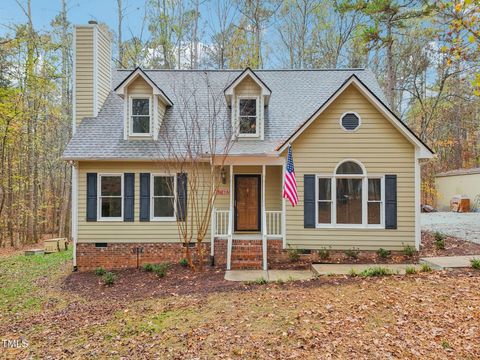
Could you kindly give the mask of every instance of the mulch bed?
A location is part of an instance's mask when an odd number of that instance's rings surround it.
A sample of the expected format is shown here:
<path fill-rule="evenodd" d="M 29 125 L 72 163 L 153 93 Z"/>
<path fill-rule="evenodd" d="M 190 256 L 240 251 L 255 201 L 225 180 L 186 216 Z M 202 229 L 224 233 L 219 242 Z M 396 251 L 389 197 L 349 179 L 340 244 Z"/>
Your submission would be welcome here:
<path fill-rule="evenodd" d="M 422 240 L 420 252 L 420 257 L 443 256 L 468 255 L 480 255 L 480 244 L 478 244 L 463 240 L 462 239 L 450 236 L 446 236 L 445 241 L 445 249 L 441 250 L 436 248 L 435 241 L 433 233 L 429 232 L 422 232 Z"/>
<path fill-rule="evenodd" d="M 67 276 L 62 285 L 62 289 L 76 293 L 91 299 L 107 298 L 142 299 L 149 297 L 161 297 L 194 294 L 205 294 L 213 292 L 240 290 L 250 288 L 243 283 L 224 280 L 225 273 L 225 269 L 214 268 L 207 266 L 203 272 L 195 272 L 188 268 L 177 265 L 171 265 L 165 278 L 159 278 L 156 274 L 137 269 L 129 269 L 113 271 L 117 276 L 116 282 L 111 286 L 104 285 L 100 277 L 96 276 L 93 272 L 75 272 Z"/>

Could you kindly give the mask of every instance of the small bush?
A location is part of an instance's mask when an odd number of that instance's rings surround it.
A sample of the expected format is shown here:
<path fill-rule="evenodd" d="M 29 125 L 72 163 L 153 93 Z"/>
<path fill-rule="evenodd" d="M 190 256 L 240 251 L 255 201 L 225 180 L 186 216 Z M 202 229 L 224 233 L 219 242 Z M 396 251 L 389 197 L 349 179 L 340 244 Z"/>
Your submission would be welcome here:
<path fill-rule="evenodd" d="M 300 251 L 297 249 L 288 249 L 287 251 L 289 260 L 292 262 L 295 262 L 299 260 L 300 256 Z"/>
<path fill-rule="evenodd" d="M 405 270 L 405 273 L 408 275 L 416 274 L 417 273 L 417 269 L 413 266 L 407 266 Z"/>
<path fill-rule="evenodd" d="M 358 248 L 351 248 L 353 249 L 348 249 L 344 251 L 344 253 L 349 259 L 353 259 L 354 260 L 358 259 L 359 253 L 360 252 Z"/>
<path fill-rule="evenodd" d="M 186 267 L 190 264 L 188 264 L 188 260 L 184 258 L 182 258 L 179 262 L 179 263 L 182 267 Z"/>
<path fill-rule="evenodd" d="M 404 255 L 408 257 L 412 257 L 415 253 L 416 251 L 414 247 L 409 245 L 405 246 L 404 245 L 403 251 Z"/>
<path fill-rule="evenodd" d="M 381 248 L 380 247 L 377 251 L 377 255 L 382 259 L 386 259 L 391 256 L 391 251 Z"/>
<path fill-rule="evenodd" d="M 351 268 L 348 273 L 348 276 L 353 277 L 357 277 L 358 275 L 358 273 L 352 268 Z"/>
<path fill-rule="evenodd" d="M 434 234 L 435 246 L 437 250 L 444 250 L 445 248 L 445 242 L 446 236 L 443 234 L 437 231 L 438 232 L 434 232 Z"/>
<path fill-rule="evenodd" d="M 95 274 L 97 276 L 103 276 L 106 272 L 106 270 L 102 267 L 98 267 L 97 269 L 96 267 Z"/>
<path fill-rule="evenodd" d="M 444 339 L 441 343 L 441 345 L 444 349 L 448 350 L 446 349 L 451 349 L 451 347 L 447 341 L 445 340 Z"/>
<path fill-rule="evenodd" d="M 424 263 L 421 265 L 420 272 L 431 272 L 432 270 L 431 266 L 425 263 Z"/>
<path fill-rule="evenodd" d="M 147 272 L 152 272 L 154 268 L 154 265 L 152 264 L 146 263 L 148 264 L 144 264 L 142 267 L 143 270 Z"/>
<path fill-rule="evenodd" d="M 162 264 L 157 264 L 153 266 L 153 270 L 152 270 L 158 277 L 162 278 L 166 276 L 168 268 L 168 264 L 166 263 L 160 263 Z"/>
<path fill-rule="evenodd" d="M 477 259 L 475 258 L 470 260 L 471 266 L 473 269 L 480 270 L 480 259 Z"/>
<path fill-rule="evenodd" d="M 364 270 L 359 274 L 362 276 L 367 277 L 371 277 L 382 276 L 391 275 L 392 273 L 389 269 L 382 267 L 371 267 Z"/>
<path fill-rule="evenodd" d="M 318 250 L 318 254 L 320 259 L 325 260 L 329 258 L 330 256 L 330 250 L 326 248 L 321 248 L 323 249 Z"/>
<path fill-rule="evenodd" d="M 249 281 L 245 283 L 248 285 L 264 285 L 268 283 L 266 279 L 262 277 L 260 277 L 253 281 Z"/>
<path fill-rule="evenodd" d="M 110 272 L 106 272 L 102 277 L 102 279 L 105 285 L 109 286 L 114 284 L 116 280 L 116 276 L 114 273 Z"/>

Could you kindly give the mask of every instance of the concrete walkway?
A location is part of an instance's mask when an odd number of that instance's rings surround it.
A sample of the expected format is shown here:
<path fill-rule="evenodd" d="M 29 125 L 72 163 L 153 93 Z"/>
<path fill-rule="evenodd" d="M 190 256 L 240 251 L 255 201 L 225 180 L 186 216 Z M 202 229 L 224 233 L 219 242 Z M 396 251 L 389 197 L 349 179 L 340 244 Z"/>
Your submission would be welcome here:
<path fill-rule="evenodd" d="M 431 257 L 421 258 L 420 261 L 421 263 L 425 263 L 431 266 L 432 268 L 440 270 L 446 269 L 459 268 L 466 268 L 471 267 L 470 259 L 480 259 L 480 255 L 468 255 L 466 256 L 453 256 L 435 257 Z"/>
<path fill-rule="evenodd" d="M 405 274 L 407 267 L 414 267 L 419 268 L 419 266 L 415 264 L 312 264 L 312 269 L 319 275 L 348 275 L 352 270 L 356 272 L 354 273 L 359 273 L 369 268 L 381 267 L 389 270 L 395 274 Z"/>
<path fill-rule="evenodd" d="M 261 270 L 231 270 L 225 272 L 225 280 L 232 281 L 245 281 L 243 282 L 262 280 L 262 279 L 271 282 L 278 281 L 282 281 L 307 280 L 312 279 L 315 275 L 309 270 L 269 270 L 265 271 Z"/>

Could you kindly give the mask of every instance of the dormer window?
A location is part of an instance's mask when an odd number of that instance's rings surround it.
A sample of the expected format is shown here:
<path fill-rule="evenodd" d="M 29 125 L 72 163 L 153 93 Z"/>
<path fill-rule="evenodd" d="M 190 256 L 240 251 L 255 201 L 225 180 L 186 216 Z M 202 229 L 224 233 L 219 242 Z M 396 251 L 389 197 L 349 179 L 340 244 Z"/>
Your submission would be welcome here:
<path fill-rule="evenodd" d="M 131 114 L 130 119 L 130 135 L 135 136 L 150 136 L 152 127 L 151 120 L 152 119 L 151 112 L 152 104 L 150 96 L 132 96 L 130 103 Z"/>
<path fill-rule="evenodd" d="M 239 106 L 238 112 L 239 120 L 238 122 L 239 126 L 239 136 L 249 137 L 250 136 L 258 136 L 258 98 L 248 98 L 240 97 L 238 102 Z"/>

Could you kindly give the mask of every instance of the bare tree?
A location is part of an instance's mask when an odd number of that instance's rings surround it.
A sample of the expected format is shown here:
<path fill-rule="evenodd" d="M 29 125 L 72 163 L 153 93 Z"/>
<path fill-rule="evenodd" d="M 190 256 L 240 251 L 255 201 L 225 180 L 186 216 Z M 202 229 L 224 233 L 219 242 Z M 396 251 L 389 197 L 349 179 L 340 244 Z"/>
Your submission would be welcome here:
<path fill-rule="evenodd" d="M 177 209 L 177 225 L 180 238 L 185 247 L 185 256 L 193 270 L 202 270 L 204 264 L 205 250 L 204 242 L 211 220 L 212 211 L 218 190 L 222 183 L 221 171 L 235 140 L 228 120 L 223 90 L 229 83 L 219 84 L 217 79 L 212 79 L 208 72 L 203 72 L 194 77 L 177 74 L 174 82 L 174 102 L 178 110 L 178 118 L 174 121 L 164 125 L 165 130 L 160 132 L 163 145 L 158 145 L 158 150 L 161 160 L 159 166 L 172 174 L 185 174 L 188 192 L 186 206 L 186 214 L 178 214 L 183 209 Z M 189 245 L 193 241 L 196 245 L 196 263 L 192 258 Z"/>

